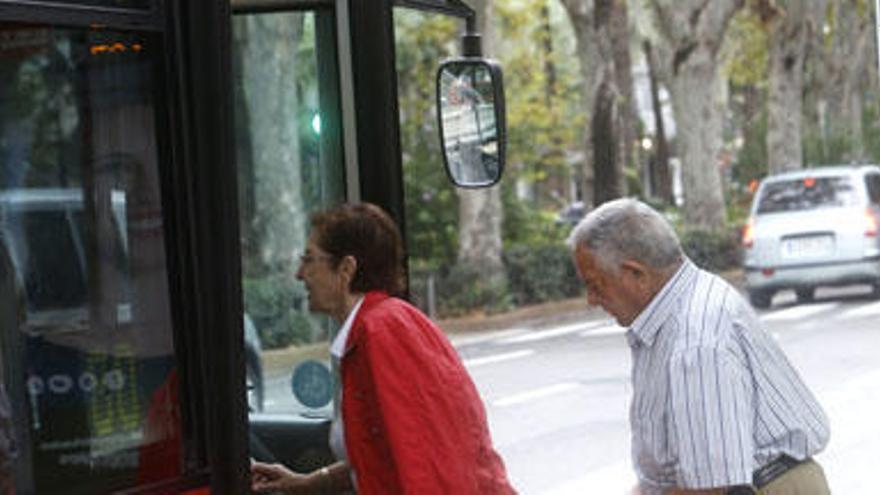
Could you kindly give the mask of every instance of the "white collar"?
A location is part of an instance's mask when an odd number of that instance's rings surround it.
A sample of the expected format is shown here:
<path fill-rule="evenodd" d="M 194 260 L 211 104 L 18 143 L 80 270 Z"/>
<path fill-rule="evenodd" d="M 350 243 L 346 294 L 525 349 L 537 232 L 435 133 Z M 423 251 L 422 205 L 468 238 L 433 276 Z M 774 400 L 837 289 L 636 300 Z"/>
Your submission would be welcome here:
<path fill-rule="evenodd" d="M 347 338 L 353 325 L 354 320 L 364 300 L 364 296 L 360 296 L 350 311 L 345 321 L 338 331 L 330 347 L 330 352 L 333 357 L 340 360 L 345 354 Z"/>

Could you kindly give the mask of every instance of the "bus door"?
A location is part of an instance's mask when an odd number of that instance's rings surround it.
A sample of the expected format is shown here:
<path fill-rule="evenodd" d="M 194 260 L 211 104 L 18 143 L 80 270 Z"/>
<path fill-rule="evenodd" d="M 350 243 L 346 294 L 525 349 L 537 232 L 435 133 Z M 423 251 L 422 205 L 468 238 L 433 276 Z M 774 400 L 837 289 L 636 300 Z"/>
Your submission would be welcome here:
<path fill-rule="evenodd" d="M 167 400 L 153 430 L 144 427 L 151 406 L 168 387 L 176 366 L 161 185 L 163 114 L 163 37 L 159 23 L 144 22 L 140 28 L 119 29 L 89 23 L 88 8 L 72 13 L 62 7 L 30 10 L 7 5 L 0 20 L 0 359 L 2 382 L 9 400 L 17 457 L 10 474 L 19 494 L 46 493 L 90 494 L 107 493 L 180 475 L 182 468 L 179 400 Z M 151 18 L 149 2 L 94 1 L 93 6 L 127 7 L 132 18 Z M 165 471 L 149 470 L 160 458 Z"/>
<path fill-rule="evenodd" d="M 264 2 L 237 1 L 233 2 L 232 54 L 236 152 L 244 318 L 253 328 L 245 334 L 251 458 L 283 463 L 296 470 L 308 472 L 333 461 L 328 446 L 328 427 L 334 413 L 334 373 L 329 358 L 329 339 L 336 328 L 328 318 L 309 313 L 304 285 L 294 277 L 305 246 L 310 212 L 342 202 L 348 198 L 342 138 L 341 105 L 337 48 L 337 15 L 333 2 L 277 2 L 267 9 Z"/>
<path fill-rule="evenodd" d="M 385 206 L 403 226 L 401 170 L 391 14 L 396 2 L 382 1 L 366 5 L 344 1 L 286 1 L 276 2 L 233 0 L 232 55 L 239 222 L 249 415 L 250 456 L 259 460 L 281 462 L 299 472 L 308 472 L 334 461 L 328 447 L 328 427 L 337 409 L 338 375 L 329 355 L 329 343 L 338 327 L 325 316 L 309 313 L 305 286 L 294 277 L 307 240 L 310 213 L 342 202 L 363 199 Z M 499 179 L 503 162 L 503 104 L 499 69 L 476 56 L 446 64 L 438 74 L 438 100 L 444 132 L 440 138 L 451 145 L 441 147 L 452 179 L 467 187 L 488 186 Z M 400 2 L 403 6 L 456 14 L 463 12 L 440 2 Z M 472 148 L 480 152 L 469 155 L 454 151 Z"/>

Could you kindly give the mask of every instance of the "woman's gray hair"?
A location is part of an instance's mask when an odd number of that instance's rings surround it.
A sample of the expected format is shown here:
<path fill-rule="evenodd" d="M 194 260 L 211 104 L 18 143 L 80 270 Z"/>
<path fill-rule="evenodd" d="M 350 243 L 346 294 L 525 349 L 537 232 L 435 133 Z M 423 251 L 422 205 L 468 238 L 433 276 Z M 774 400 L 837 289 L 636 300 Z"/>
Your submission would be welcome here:
<path fill-rule="evenodd" d="M 603 268 L 611 273 L 617 273 L 621 262 L 627 259 L 635 260 L 655 269 L 667 269 L 682 260 L 682 251 L 678 238 L 668 221 L 658 212 L 643 202 L 630 198 L 624 198 L 607 202 L 590 212 L 572 231 L 567 242 L 573 253 L 578 245 L 583 245 L 591 251 Z"/>

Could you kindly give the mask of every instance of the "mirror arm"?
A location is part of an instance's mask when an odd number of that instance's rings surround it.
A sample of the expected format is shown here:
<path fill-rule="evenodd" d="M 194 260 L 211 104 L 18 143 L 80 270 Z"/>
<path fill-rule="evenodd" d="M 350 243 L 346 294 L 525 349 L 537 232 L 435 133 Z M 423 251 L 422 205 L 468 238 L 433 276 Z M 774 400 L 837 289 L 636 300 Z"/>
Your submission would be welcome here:
<path fill-rule="evenodd" d="M 481 35 L 477 32 L 476 11 L 463 0 L 393 0 L 394 5 L 407 8 L 426 11 L 432 11 L 465 19 L 466 23 L 466 31 L 462 36 L 462 57 L 482 57 L 481 40 Z M 241 3 L 246 0 L 232 0 L 236 3 Z"/>
<path fill-rule="evenodd" d="M 476 17 L 473 13 L 466 18 L 466 31 L 462 36 L 462 53 L 463 57 L 482 57 L 481 36 L 476 29 Z"/>

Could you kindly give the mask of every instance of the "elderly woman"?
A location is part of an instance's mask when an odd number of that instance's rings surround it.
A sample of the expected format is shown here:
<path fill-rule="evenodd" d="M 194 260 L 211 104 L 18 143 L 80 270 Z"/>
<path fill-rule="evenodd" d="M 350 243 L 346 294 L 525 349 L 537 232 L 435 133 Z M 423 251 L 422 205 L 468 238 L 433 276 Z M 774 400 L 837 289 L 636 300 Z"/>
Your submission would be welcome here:
<path fill-rule="evenodd" d="M 401 235 L 390 217 L 379 208 L 369 204 L 347 204 L 314 214 L 311 233 L 297 276 L 307 286 L 310 310 L 329 314 L 342 324 L 331 346 L 331 354 L 340 364 L 342 391 L 340 411 L 331 428 L 330 443 L 339 462 L 308 474 L 297 474 L 280 465 L 252 464 L 253 488 L 255 492 L 310 493 L 335 493 L 353 490 L 360 494 L 425 494 L 486 495 L 515 493 L 507 480 L 503 462 L 492 446 L 484 408 L 476 389 L 453 347 L 439 328 L 413 306 L 395 296 L 403 287 L 403 257 Z"/>

